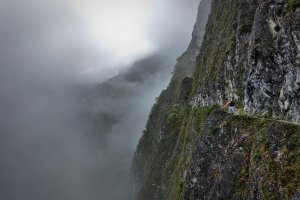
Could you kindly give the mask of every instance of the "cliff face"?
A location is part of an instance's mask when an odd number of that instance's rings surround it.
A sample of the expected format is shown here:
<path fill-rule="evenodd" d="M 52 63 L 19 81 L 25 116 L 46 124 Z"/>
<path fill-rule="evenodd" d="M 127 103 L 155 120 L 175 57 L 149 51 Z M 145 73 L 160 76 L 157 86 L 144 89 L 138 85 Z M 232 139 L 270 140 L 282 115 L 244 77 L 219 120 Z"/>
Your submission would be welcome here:
<path fill-rule="evenodd" d="M 169 184 L 169 179 L 171 175 L 168 171 L 169 168 L 160 166 L 161 164 L 164 165 L 165 161 L 171 154 L 176 144 L 176 136 L 170 142 L 169 139 L 165 132 L 177 134 L 177 128 L 172 128 L 168 126 L 167 121 L 168 116 L 173 107 L 179 103 L 179 98 L 181 97 L 181 102 L 185 102 L 186 96 L 179 94 L 182 88 L 181 84 L 184 78 L 192 75 L 195 69 L 196 60 L 203 38 L 210 8 L 210 0 L 203 0 L 198 7 L 198 15 L 192 36 L 192 40 L 186 52 L 182 56 L 177 59 L 177 64 L 175 65 L 173 75 L 170 83 L 167 89 L 162 91 L 151 111 L 144 133 L 138 145 L 133 162 L 133 171 L 135 176 L 134 187 L 134 192 L 139 199 L 162 199 L 163 197 L 171 199 L 175 196 L 176 184 Z M 187 83 L 192 84 L 192 79 L 185 79 Z M 166 195 L 166 190 L 170 191 Z M 188 96 L 190 92 L 186 92 Z"/>
<path fill-rule="evenodd" d="M 169 87 L 162 92 L 151 112 L 146 128 L 138 146 L 133 164 L 133 169 L 136 175 L 135 190 L 138 199 L 300 199 L 300 164 L 297 159 L 300 155 L 300 129 L 298 125 L 293 123 L 300 121 L 299 107 L 300 99 L 299 65 L 300 53 L 299 45 L 300 31 L 300 1 L 296 0 L 218 0 L 206 1 L 202 0 L 201 4 L 211 4 L 211 8 L 202 42 L 198 43 L 192 40 L 194 44 L 199 44 L 195 70 L 191 70 L 190 65 L 186 65 L 187 61 L 181 63 L 182 57 L 178 61 Z M 232 98 L 238 103 L 239 116 L 231 116 L 219 108 L 225 98 Z M 194 76 L 183 78 L 189 75 L 192 71 Z"/>
<path fill-rule="evenodd" d="M 194 151 L 192 161 L 185 179 L 183 199 L 270 199 L 299 199 L 299 194 L 300 163 L 297 158 L 300 154 L 300 127 L 293 124 L 272 120 L 256 118 L 245 116 L 232 116 L 220 110 L 215 110 L 211 114 L 203 126 L 197 147 Z"/>
<path fill-rule="evenodd" d="M 284 118 L 296 122 L 300 121 L 299 93 L 300 89 L 299 74 L 300 50 L 299 45 L 300 31 L 299 27 L 300 23 L 300 11 L 295 0 L 232 0 L 222 1 L 214 0 L 205 38 L 198 59 L 198 67 L 195 76 L 195 92 L 193 95 L 192 106 L 198 106 L 209 105 L 216 102 L 221 103 L 225 97 L 233 98 L 239 102 L 240 107 L 244 107 L 245 112 L 258 114 L 273 117 Z"/>

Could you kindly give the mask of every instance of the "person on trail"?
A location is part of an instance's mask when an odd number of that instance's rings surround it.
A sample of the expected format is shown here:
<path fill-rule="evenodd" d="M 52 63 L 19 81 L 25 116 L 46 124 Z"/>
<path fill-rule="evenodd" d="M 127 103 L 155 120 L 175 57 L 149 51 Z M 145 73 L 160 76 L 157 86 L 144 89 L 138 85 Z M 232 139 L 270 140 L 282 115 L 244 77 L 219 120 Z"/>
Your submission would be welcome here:
<path fill-rule="evenodd" d="M 228 113 L 235 114 L 236 113 L 236 109 L 235 102 L 232 100 L 230 100 L 226 98 L 224 102 L 224 104 L 223 108 L 228 108 Z"/>

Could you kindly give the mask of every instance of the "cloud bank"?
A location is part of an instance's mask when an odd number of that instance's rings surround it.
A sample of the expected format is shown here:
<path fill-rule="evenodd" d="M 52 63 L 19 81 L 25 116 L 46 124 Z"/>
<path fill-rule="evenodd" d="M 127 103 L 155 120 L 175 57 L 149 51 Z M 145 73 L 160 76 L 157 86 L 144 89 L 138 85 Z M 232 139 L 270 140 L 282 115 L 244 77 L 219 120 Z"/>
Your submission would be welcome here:
<path fill-rule="evenodd" d="M 155 76 L 149 87 L 138 88 L 139 98 L 130 100 L 129 115 L 114 126 L 112 131 L 116 134 L 110 136 L 109 142 L 100 146 L 93 136 L 88 135 L 90 128 L 82 119 L 82 112 L 88 111 L 82 105 L 82 93 L 94 83 L 103 81 L 116 74 L 137 59 L 158 52 L 174 59 L 187 46 L 196 14 L 198 2 L 194 1 L 189 2 L 181 0 L 149 1 L 144 7 L 147 12 L 142 21 L 143 32 L 141 38 L 149 45 L 149 49 L 141 53 L 139 47 L 135 48 L 125 57 L 109 43 L 102 43 L 102 36 L 98 34 L 90 18 L 85 16 L 85 11 L 80 11 L 68 1 L 51 0 L 1 0 L 0 5 L 0 106 L 1 113 L 0 120 L 0 199 L 25 200 L 68 200 L 119 199 L 125 193 L 114 187 L 111 181 L 111 190 L 105 191 L 101 187 L 115 176 L 126 181 L 128 177 L 123 177 L 121 173 L 107 174 L 113 163 L 123 164 L 115 161 L 121 157 L 131 157 L 128 153 L 122 155 L 119 151 L 132 152 L 148 114 L 148 110 L 153 102 L 159 91 L 166 83 L 165 76 Z M 105 7 L 105 1 L 96 1 L 103 7 L 117 10 L 130 9 L 132 4 L 119 8 L 122 1 L 114 1 L 114 7 Z M 76 1 L 82 6 L 91 1 Z M 120 28 L 117 35 L 121 35 L 124 28 Z M 130 89 L 135 89 L 134 85 L 128 83 Z M 123 151 L 128 143 L 129 151 Z M 118 145 L 123 148 L 112 148 Z M 132 131 L 134 136 L 129 138 Z M 136 111 L 135 107 L 142 108 Z"/>

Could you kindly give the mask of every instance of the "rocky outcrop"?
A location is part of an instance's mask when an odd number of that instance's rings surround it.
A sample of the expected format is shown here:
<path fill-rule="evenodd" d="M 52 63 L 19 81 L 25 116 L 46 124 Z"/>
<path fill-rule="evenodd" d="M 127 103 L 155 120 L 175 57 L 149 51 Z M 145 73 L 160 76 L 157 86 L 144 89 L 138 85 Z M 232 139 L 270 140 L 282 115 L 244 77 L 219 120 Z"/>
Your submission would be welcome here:
<path fill-rule="evenodd" d="M 248 61 L 245 76 L 245 96 L 244 100 L 245 106 L 245 111 L 253 113 L 262 113 L 276 117 L 276 116 L 283 117 L 296 122 L 300 122 L 300 75 L 300 27 L 300 8 L 294 11 L 288 12 L 287 7 L 287 1 L 261 1 L 255 16 L 253 26 L 249 40 Z"/>
<path fill-rule="evenodd" d="M 270 120 L 248 117 L 227 115 L 224 111 L 216 110 L 211 113 L 204 126 L 196 149 L 194 152 L 192 162 L 188 171 L 184 188 L 184 199 L 188 200 L 203 199 L 290 199 L 297 199 L 299 186 L 300 170 L 300 163 L 296 158 L 299 154 L 300 143 L 299 126 L 288 123 Z"/>
<path fill-rule="evenodd" d="M 224 98 L 228 97 L 236 100 L 246 113 L 257 114 L 266 116 L 283 118 L 295 122 L 300 122 L 299 101 L 300 84 L 299 79 L 299 66 L 300 50 L 299 45 L 300 31 L 299 27 L 300 21 L 300 9 L 296 5 L 287 0 L 233 0 L 229 1 L 214 0 L 212 8 L 212 14 L 210 17 L 205 38 L 198 59 L 197 68 L 195 76 L 196 86 L 195 93 L 191 102 L 192 106 L 199 106 L 210 105 L 216 103 L 222 103 Z"/>

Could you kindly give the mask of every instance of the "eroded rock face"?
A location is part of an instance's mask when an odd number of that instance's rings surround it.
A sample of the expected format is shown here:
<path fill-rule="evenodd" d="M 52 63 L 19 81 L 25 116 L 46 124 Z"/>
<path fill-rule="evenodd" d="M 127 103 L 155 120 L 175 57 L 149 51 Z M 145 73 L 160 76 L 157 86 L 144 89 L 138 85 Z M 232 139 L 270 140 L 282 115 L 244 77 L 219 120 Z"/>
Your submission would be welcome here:
<path fill-rule="evenodd" d="M 300 54 L 300 8 L 290 6 L 292 1 L 286 0 L 212 0 L 211 10 L 206 27 L 204 36 L 198 40 L 194 36 L 188 51 L 179 58 L 169 87 L 163 91 L 150 115 L 146 130 L 139 144 L 134 162 L 140 186 L 137 198 L 141 200 L 156 199 L 183 199 L 187 200 L 210 199 L 299 199 L 300 183 L 300 164 L 299 160 L 300 152 L 300 127 L 292 123 L 300 121 L 300 68 L 299 64 Z M 245 109 L 247 115 L 233 116 L 215 108 L 215 104 L 223 104 L 224 98 L 231 98 L 235 100 L 239 108 Z M 194 72 L 192 65 L 197 51 L 196 68 Z M 202 44 L 199 49 L 195 48 L 203 38 Z M 193 78 L 183 78 L 191 75 L 193 71 Z M 193 34 L 198 32 L 197 25 Z M 285 119 L 291 122 L 287 122 L 279 119 Z"/>
<path fill-rule="evenodd" d="M 211 114 L 204 126 L 196 149 L 193 155 L 192 163 L 185 182 L 183 199 L 187 200 L 204 199 L 290 199 L 297 199 L 299 195 L 297 191 L 300 185 L 298 180 L 300 167 L 294 156 L 299 154 L 299 129 L 296 125 L 275 121 L 253 118 L 237 116 L 232 116 L 220 110 L 215 110 Z"/>
<path fill-rule="evenodd" d="M 198 63 L 196 77 L 199 81 L 198 86 L 190 105 L 198 106 L 210 105 L 214 103 L 223 103 L 223 99 L 228 97 L 234 99 L 246 112 L 269 116 L 282 118 L 296 122 L 300 122 L 300 84 L 299 80 L 300 66 L 300 8 L 289 9 L 289 0 L 237 0 L 227 1 L 213 0 L 212 13 L 210 17 L 206 34 L 200 54 L 198 58 Z M 227 21 L 218 21 L 218 17 L 231 8 L 233 10 L 226 14 L 231 18 Z M 224 12 L 217 6 L 228 8 Z M 223 50 L 218 52 L 215 46 L 218 46 Z M 227 26 L 221 25 L 227 22 Z M 218 37 L 219 33 L 223 38 Z"/>
<path fill-rule="evenodd" d="M 299 27 L 300 19 L 299 11 L 291 12 L 285 15 L 285 6 L 288 1 L 261 1 L 255 17 L 250 40 L 251 45 L 248 51 L 248 59 L 245 81 L 245 99 L 244 97 L 245 109 L 248 112 L 263 113 L 268 115 L 284 117 L 296 122 L 300 122 L 300 103 L 299 98 L 300 86 L 300 79 L 299 75 L 300 71 L 300 50 L 299 45 L 300 31 Z"/>

